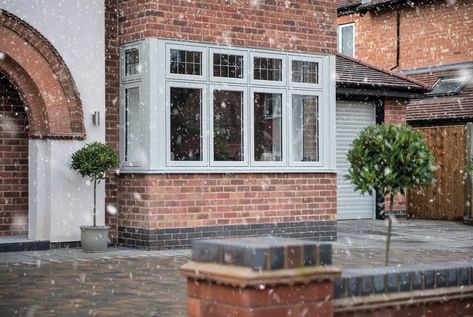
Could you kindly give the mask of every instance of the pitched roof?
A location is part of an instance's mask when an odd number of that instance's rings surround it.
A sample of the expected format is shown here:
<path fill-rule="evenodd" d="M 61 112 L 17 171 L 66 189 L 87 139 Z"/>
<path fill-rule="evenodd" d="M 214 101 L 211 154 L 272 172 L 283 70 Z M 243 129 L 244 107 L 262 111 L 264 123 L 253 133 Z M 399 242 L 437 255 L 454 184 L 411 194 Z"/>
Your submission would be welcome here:
<path fill-rule="evenodd" d="M 429 72 L 410 75 L 431 84 L 435 83 L 440 75 L 466 75 L 470 78 L 459 95 L 426 97 L 425 99 L 416 100 L 412 100 L 407 107 L 407 121 L 414 122 L 457 120 L 457 121 L 473 119 L 473 64 L 468 67 L 464 67 L 460 69 L 437 71 L 439 72 Z"/>
<path fill-rule="evenodd" d="M 425 92 L 430 90 L 431 86 L 420 81 L 413 79 L 401 74 L 386 70 L 377 67 L 339 53 L 336 54 L 336 76 L 337 87 L 366 88 L 375 89 L 395 90 Z"/>

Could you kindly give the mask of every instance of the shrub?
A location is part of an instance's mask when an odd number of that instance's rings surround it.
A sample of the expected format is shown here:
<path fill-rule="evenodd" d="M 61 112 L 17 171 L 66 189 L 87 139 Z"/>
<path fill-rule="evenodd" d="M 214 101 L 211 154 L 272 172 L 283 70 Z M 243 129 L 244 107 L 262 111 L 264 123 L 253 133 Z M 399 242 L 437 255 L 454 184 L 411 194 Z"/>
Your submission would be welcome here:
<path fill-rule="evenodd" d="M 80 149 L 73 153 L 70 168 L 78 172 L 83 177 L 89 177 L 93 181 L 94 187 L 94 198 L 93 221 L 93 226 L 96 227 L 96 186 L 101 180 L 105 179 L 107 172 L 118 166 L 118 159 L 116 155 L 108 145 L 97 142 L 87 144 Z"/>
<path fill-rule="evenodd" d="M 347 177 L 355 186 L 355 190 L 372 195 L 374 190 L 390 197 L 389 210 L 387 214 L 388 220 L 388 227 L 385 258 L 385 265 L 389 264 L 389 254 L 392 226 L 391 215 L 393 208 L 395 194 L 405 194 L 407 189 L 412 189 L 425 186 L 433 182 L 434 158 L 428 146 L 424 143 L 422 134 L 406 126 L 396 126 L 389 124 L 366 127 L 353 142 L 353 146 L 348 153 L 348 159 L 351 165 Z"/>

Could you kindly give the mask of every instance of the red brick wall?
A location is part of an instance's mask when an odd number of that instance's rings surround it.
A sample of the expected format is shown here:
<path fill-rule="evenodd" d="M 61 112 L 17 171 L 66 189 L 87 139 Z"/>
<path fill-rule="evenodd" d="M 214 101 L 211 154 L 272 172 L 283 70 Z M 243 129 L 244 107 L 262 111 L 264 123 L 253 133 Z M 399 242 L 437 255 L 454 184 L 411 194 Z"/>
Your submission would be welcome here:
<path fill-rule="evenodd" d="M 105 59 L 105 65 L 106 69 L 105 73 L 106 111 L 105 115 L 106 133 L 106 143 L 110 145 L 118 155 L 119 148 L 119 66 L 118 19 L 118 0 L 105 0 Z M 117 176 L 113 173 L 109 173 L 106 182 L 106 204 L 105 221 L 107 225 L 111 226 L 111 238 L 117 238 L 117 213 L 118 209 L 117 198 Z"/>
<path fill-rule="evenodd" d="M 125 0 L 121 1 L 120 30 L 121 43 L 148 37 L 154 37 L 241 46 L 310 52 L 315 53 L 333 53 L 336 48 L 336 13 L 337 1 L 327 0 L 241 0 L 237 1 L 219 0 L 201 0 L 197 1 L 179 0 Z"/>
<path fill-rule="evenodd" d="M 406 108 L 408 101 L 402 99 L 398 100 L 394 99 L 385 99 L 384 104 L 384 114 L 386 123 L 399 124 L 406 124 Z M 394 206 L 393 210 L 398 211 L 407 211 L 407 202 L 406 197 L 401 195 L 396 195 L 394 201 Z M 387 211 L 389 207 L 389 195 L 386 199 L 385 207 Z"/>
<path fill-rule="evenodd" d="M 336 220 L 336 174 L 183 174 L 149 175 L 124 174 L 119 179 L 119 226 L 141 228 L 167 228 L 209 226 L 233 224 L 241 224 Z"/>
<path fill-rule="evenodd" d="M 401 16 L 400 69 L 410 69 L 469 61 L 473 60 L 473 22 L 473 2 L 469 0 L 459 0 L 453 1 L 437 0 L 426 3 L 416 3 L 415 7 L 406 7 L 400 9 Z M 339 17 L 337 21 L 338 25 L 354 22 L 356 26 L 356 40 L 355 45 L 356 57 L 372 64 L 389 69 L 396 65 L 396 12 L 392 10 L 383 10 L 377 13 L 368 13 L 362 17 L 357 14 Z"/>
<path fill-rule="evenodd" d="M 0 236 L 9 235 L 18 235 L 27 233 L 28 201 L 28 122 L 24 107 L 17 92 L 6 78 L 0 72 Z"/>

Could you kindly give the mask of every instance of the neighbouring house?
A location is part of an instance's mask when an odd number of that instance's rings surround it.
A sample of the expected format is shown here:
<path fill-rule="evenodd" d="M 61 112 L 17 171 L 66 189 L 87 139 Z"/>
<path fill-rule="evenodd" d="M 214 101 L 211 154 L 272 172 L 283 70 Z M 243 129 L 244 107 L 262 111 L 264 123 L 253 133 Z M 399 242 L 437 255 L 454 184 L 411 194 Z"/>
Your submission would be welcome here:
<path fill-rule="evenodd" d="M 468 168 L 468 162 L 471 158 L 470 133 L 467 123 L 472 122 L 473 104 L 473 23 L 473 3 L 468 0 L 445 1 L 441 0 L 417 1 L 393 0 L 374 0 L 368 1 L 344 0 L 339 2 L 337 23 L 339 37 L 338 50 L 384 69 L 393 69 L 415 79 L 420 80 L 432 86 L 432 91 L 426 93 L 422 99 L 414 100 L 407 105 L 407 122 L 423 132 L 435 155 L 438 168 L 436 174 L 437 184 L 421 191 L 410 191 L 408 198 L 408 212 L 413 218 L 459 220 L 465 216 L 471 218 L 471 182 L 465 173 Z"/>
<path fill-rule="evenodd" d="M 121 245 L 153 249 L 189 246 L 192 240 L 200 238 L 271 234 L 322 240 L 336 240 L 336 218 L 372 218 L 376 216 L 374 200 L 355 194 L 343 177 L 347 167 L 345 155 L 349 145 L 360 129 L 376 122 L 404 122 L 406 102 L 423 94 L 428 88 L 425 84 L 336 53 L 336 3 L 331 1 L 177 1 L 171 4 L 155 0 L 89 1 L 86 5 L 73 0 L 62 0 L 54 2 L 0 0 L 0 93 L 1 127 L 0 234 L 4 236 L 27 234 L 30 239 L 48 246 L 76 245 L 80 235 L 79 226 L 91 222 L 92 187 L 69 169 L 70 154 L 87 142 L 105 141 L 119 153 L 121 166 L 99 189 L 99 223 L 113 226 L 113 241 Z"/>

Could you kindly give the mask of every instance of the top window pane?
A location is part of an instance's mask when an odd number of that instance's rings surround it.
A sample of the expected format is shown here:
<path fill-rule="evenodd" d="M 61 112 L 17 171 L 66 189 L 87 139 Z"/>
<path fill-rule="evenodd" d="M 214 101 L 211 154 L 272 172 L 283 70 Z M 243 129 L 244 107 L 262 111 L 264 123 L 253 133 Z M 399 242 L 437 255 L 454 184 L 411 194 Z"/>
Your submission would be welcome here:
<path fill-rule="evenodd" d="M 202 52 L 197 51 L 193 51 L 170 49 L 170 72 L 173 74 L 196 75 L 202 75 Z"/>
<path fill-rule="evenodd" d="M 243 60 L 243 56 L 239 55 L 234 55 L 215 53 L 213 56 L 213 77 L 222 77 L 239 79 L 243 79 L 243 68 L 244 64 Z"/>
<path fill-rule="evenodd" d="M 253 63 L 254 65 L 254 79 L 257 80 L 280 81 L 282 81 L 282 59 L 269 58 L 261 57 L 254 57 Z"/>
<path fill-rule="evenodd" d="M 296 61 L 292 61 L 292 81 L 297 83 L 301 83 L 318 84 L 318 62 L 302 61 L 298 61 L 294 60 Z"/>
<path fill-rule="evenodd" d="M 125 74 L 126 76 L 139 74 L 139 53 L 138 49 L 134 49 L 130 50 L 125 51 Z"/>

